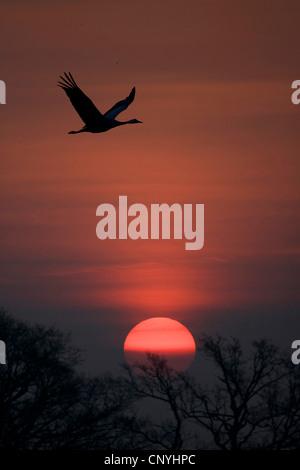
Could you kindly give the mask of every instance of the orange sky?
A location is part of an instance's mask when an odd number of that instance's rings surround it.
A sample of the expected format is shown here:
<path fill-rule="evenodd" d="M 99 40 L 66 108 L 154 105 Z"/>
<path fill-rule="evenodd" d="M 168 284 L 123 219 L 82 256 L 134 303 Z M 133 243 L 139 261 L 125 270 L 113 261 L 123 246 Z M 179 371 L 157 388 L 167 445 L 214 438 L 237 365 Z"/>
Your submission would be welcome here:
<path fill-rule="evenodd" d="M 7 104 L 0 107 L 1 162 L 0 185 L 1 236 L 0 255 L 2 269 L 0 291 L 3 304 L 20 314 L 30 311 L 33 318 L 51 322 L 51 308 L 72 328 L 73 322 L 107 325 L 113 342 L 115 325 L 121 325 L 122 332 L 128 332 L 133 325 L 153 315 L 170 316 L 195 329 L 202 328 L 201 318 L 213 315 L 216 327 L 224 311 L 248 309 L 247 313 L 282 306 L 282 315 L 299 301 L 297 274 L 299 251 L 299 140 L 300 108 L 291 104 L 291 82 L 300 78 L 298 59 L 300 6 L 298 1 L 259 0 L 248 2 L 215 0 L 163 1 L 116 0 L 106 3 L 90 1 L 36 2 L 3 1 L 1 5 L 0 77 L 7 85 Z M 95 235 L 97 206 L 103 202 L 116 203 L 119 195 L 128 195 L 128 203 L 205 203 L 205 247 L 198 252 L 184 250 L 184 241 L 100 241 Z M 138 118 L 144 125 L 122 127 L 100 135 L 67 135 L 68 131 L 81 128 L 82 123 L 62 90 L 55 85 L 58 75 L 65 71 L 71 71 L 79 85 L 103 112 L 136 87 L 136 100 L 119 119 Z"/>

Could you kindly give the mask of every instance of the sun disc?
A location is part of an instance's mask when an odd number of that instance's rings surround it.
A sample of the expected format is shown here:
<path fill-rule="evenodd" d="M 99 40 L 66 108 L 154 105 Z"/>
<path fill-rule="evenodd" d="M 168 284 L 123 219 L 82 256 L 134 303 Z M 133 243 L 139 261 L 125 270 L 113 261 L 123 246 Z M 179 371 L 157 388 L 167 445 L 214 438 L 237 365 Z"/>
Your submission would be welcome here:
<path fill-rule="evenodd" d="M 184 371 L 188 369 L 193 361 L 196 348 L 194 339 L 188 329 L 178 321 L 165 317 L 154 317 L 143 321 L 137 324 L 129 333 L 126 338 L 124 345 L 124 351 L 127 362 L 132 366 L 136 363 L 143 364 L 147 362 L 147 354 L 154 354 L 165 358 L 168 366 L 177 371 Z"/>

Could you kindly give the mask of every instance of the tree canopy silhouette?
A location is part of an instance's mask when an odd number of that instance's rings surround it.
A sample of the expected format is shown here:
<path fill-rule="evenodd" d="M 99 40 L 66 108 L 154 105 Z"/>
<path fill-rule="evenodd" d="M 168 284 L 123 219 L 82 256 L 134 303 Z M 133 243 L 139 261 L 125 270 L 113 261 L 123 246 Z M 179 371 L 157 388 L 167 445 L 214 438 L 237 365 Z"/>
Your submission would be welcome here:
<path fill-rule="evenodd" d="M 179 374 L 168 367 L 164 359 L 149 354 L 148 364 L 137 364 L 135 368 L 137 375 L 127 366 L 130 387 L 137 401 L 152 399 L 153 402 L 165 404 L 164 411 L 160 413 L 159 419 L 144 416 L 143 427 L 139 426 L 134 431 L 143 435 L 146 446 L 164 449 L 213 449 L 230 450 L 257 449 L 271 450 L 296 449 L 300 447 L 300 370 L 292 364 L 290 357 L 268 341 L 264 340 L 253 342 L 251 350 L 246 355 L 237 339 L 226 339 L 218 335 L 202 337 L 199 342 L 199 350 L 210 362 L 216 373 L 213 383 L 205 386 L 187 374 Z"/>
<path fill-rule="evenodd" d="M 237 339 L 226 339 L 220 336 L 203 336 L 199 342 L 199 349 L 215 372 L 214 380 L 210 384 L 199 383 L 199 379 L 184 373 L 178 373 L 171 369 L 164 358 L 148 354 L 148 362 L 131 367 L 124 364 L 121 375 L 115 377 L 107 373 L 100 376 L 90 377 L 78 372 L 81 356 L 79 351 L 73 347 L 69 336 L 54 328 L 49 328 L 39 325 L 29 325 L 0 310 L 0 337 L 6 344 L 6 365 L 0 365 L 0 449 L 56 450 L 61 449 L 95 449 L 114 450 L 137 449 L 165 450 L 212 449 L 232 450 L 255 449 L 300 449 L 300 369 L 292 363 L 290 358 L 267 340 L 253 342 L 251 349 L 246 353 Z"/>
<path fill-rule="evenodd" d="M 126 390 L 120 393 L 122 378 L 115 379 L 108 374 L 98 377 L 90 378 L 78 373 L 76 367 L 80 361 L 80 354 L 71 344 L 69 336 L 53 328 L 47 328 L 39 325 L 29 326 L 25 323 L 14 319 L 3 311 L 0 314 L 0 327 L 1 337 L 7 348 L 7 365 L 0 365 L 0 449 L 84 449 L 91 448 L 100 449 L 126 447 L 131 436 L 123 430 L 128 420 L 123 411 L 130 409 L 130 398 Z"/>
<path fill-rule="evenodd" d="M 268 341 L 264 340 L 253 342 L 251 350 L 247 356 L 243 350 L 238 339 L 226 339 L 218 335 L 214 337 L 202 336 L 200 350 L 212 363 L 215 369 L 217 380 L 212 387 L 206 388 L 192 381 L 186 381 L 189 392 L 187 400 L 189 404 L 186 414 L 203 429 L 207 430 L 211 437 L 210 446 L 225 450 L 258 449 L 272 450 L 291 449 L 299 448 L 300 438 L 300 370 L 292 364 L 290 357 Z"/>

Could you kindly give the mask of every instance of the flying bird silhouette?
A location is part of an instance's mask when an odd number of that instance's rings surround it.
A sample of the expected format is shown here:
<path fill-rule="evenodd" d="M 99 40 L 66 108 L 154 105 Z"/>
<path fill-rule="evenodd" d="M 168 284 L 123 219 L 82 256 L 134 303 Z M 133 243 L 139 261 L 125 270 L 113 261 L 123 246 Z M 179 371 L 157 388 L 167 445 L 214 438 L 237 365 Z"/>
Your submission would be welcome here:
<path fill-rule="evenodd" d="M 69 134 L 75 134 L 83 132 L 99 133 L 104 132 L 116 127 L 127 124 L 142 123 L 136 119 L 132 119 L 124 122 L 118 121 L 115 118 L 133 102 L 135 95 L 135 86 L 132 90 L 127 98 L 118 102 L 104 114 L 101 113 L 93 103 L 82 91 L 77 85 L 71 73 L 68 74 L 64 73 L 65 77 L 60 76 L 61 81 L 58 81 L 58 85 L 65 91 L 75 109 L 85 124 L 83 128 L 77 131 L 70 131 Z"/>

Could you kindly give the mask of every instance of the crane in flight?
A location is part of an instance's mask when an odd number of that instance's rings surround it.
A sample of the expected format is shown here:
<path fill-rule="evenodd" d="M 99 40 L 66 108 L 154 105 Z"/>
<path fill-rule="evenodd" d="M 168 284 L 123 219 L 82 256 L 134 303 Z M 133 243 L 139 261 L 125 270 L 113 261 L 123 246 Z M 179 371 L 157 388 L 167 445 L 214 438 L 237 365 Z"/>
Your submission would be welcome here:
<path fill-rule="evenodd" d="M 115 119 L 120 113 L 126 109 L 133 102 L 135 95 L 135 86 L 131 91 L 128 97 L 118 102 L 104 114 L 101 113 L 93 103 L 82 91 L 78 86 L 70 72 L 68 73 L 70 74 L 64 73 L 65 77 L 60 75 L 60 81 L 58 81 L 58 86 L 62 88 L 66 93 L 75 109 L 85 124 L 79 131 L 70 131 L 69 134 L 76 134 L 84 132 L 99 133 L 104 132 L 116 127 L 127 124 L 141 123 L 141 121 L 134 119 L 122 122 Z"/>

